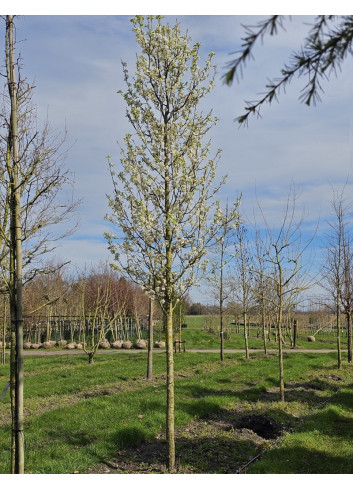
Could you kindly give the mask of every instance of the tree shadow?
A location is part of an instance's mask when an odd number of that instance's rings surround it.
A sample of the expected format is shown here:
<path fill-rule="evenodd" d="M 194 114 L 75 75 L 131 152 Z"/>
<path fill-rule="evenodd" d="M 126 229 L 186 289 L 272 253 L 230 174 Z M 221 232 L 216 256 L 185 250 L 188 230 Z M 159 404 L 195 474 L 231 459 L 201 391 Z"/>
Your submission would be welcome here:
<path fill-rule="evenodd" d="M 261 460 L 244 469 L 242 473 L 261 474 L 353 474 L 353 463 L 351 454 L 346 456 L 344 455 L 333 455 L 323 451 L 303 446 L 298 442 L 289 447 L 287 446 L 281 447 L 268 451 Z"/>

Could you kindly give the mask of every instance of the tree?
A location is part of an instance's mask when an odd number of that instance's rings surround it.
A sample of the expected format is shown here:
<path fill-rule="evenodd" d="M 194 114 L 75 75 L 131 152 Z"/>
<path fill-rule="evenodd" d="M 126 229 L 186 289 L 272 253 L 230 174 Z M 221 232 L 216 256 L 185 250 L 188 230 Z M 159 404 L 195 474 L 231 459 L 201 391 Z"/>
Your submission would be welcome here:
<path fill-rule="evenodd" d="M 10 311 L 12 328 L 11 337 L 11 374 L 12 444 L 12 455 L 11 472 L 24 473 L 23 392 L 23 337 L 22 288 L 23 282 L 43 271 L 43 255 L 53 249 L 48 243 L 63 236 L 55 236 L 51 230 L 51 226 L 70 218 L 77 204 L 70 199 L 64 202 L 58 202 L 59 193 L 63 185 L 69 182 L 69 174 L 63 170 L 63 154 L 59 151 L 64 141 L 59 139 L 51 132 L 47 121 L 44 125 L 43 130 L 39 130 L 32 99 L 32 88 L 21 76 L 19 60 L 15 60 L 14 16 L 8 15 L 6 19 L 5 49 L 6 81 L 7 94 L 3 92 L 0 114 L 0 156 L 3 163 L 0 173 L 0 199 L 3 206 L 0 212 L 0 235 L 1 283 L 9 293 Z"/>
<path fill-rule="evenodd" d="M 10 120 L 6 152 L 6 161 L 9 180 L 10 192 L 9 208 L 10 212 L 10 275 L 9 284 L 12 331 L 11 340 L 11 372 L 10 376 L 11 388 L 12 428 L 12 459 L 11 463 L 12 473 L 24 474 L 24 439 L 23 390 L 23 327 L 22 304 L 22 222 L 19 178 L 20 174 L 19 163 L 17 84 L 15 70 L 13 16 L 6 16 L 6 57 L 7 77 L 10 100 Z"/>
<path fill-rule="evenodd" d="M 334 215 L 334 219 L 329 223 L 330 227 L 330 231 L 327 237 L 326 251 L 324 260 L 323 269 L 324 280 L 323 285 L 325 289 L 329 291 L 333 299 L 336 320 L 337 358 L 338 368 L 340 368 L 342 361 L 340 336 L 341 324 L 342 306 L 346 315 L 348 332 L 348 358 L 351 363 L 352 359 L 351 314 L 353 304 L 352 273 L 353 259 L 351 245 L 351 228 L 348 218 L 353 203 L 346 200 L 344 196 L 345 186 L 340 190 L 332 189 L 333 196 L 331 202 Z"/>
<path fill-rule="evenodd" d="M 330 15 L 317 15 L 304 41 L 302 47 L 292 53 L 289 63 L 284 65 L 281 71 L 281 75 L 273 81 L 270 80 L 261 99 L 254 102 L 246 102 L 245 113 L 236 119 L 241 124 L 246 122 L 250 114 L 259 115 L 261 107 L 265 102 L 270 103 L 278 98 L 280 90 L 284 90 L 288 83 L 290 83 L 294 76 L 307 77 L 308 81 L 301 93 L 300 101 L 308 105 L 315 105 L 320 99 L 320 92 L 323 92 L 321 79 L 329 79 L 332 73 L 336 74 L 346 57 L 353 54 L 353 16 L 349 15 L 338 16 Z M 262 21 L 255 26 L 246 26 L 241 49 L 237 53 L 237 57 L 228 64 L 228 70 L 224 76 L 224 81 L 229 85 L 243 68 L 248 60 L 252 58 L 252 51 L 257 41 L 262 40 L 268 34 L 273 35 L 277 34 L 279 28 L 283 28 L 284 16 L 273 15 Z"/>
<path fill-rule="evenodd" d="M 173 317 L 174 298 L 181 298 L 198 280 L 197 271 L 205 267 L 206 248 L 213 242 L 223 215 L 213 199 L 220 186 L 213 186 L 219 151 L 211 159 L 209 142 L 205 142 L 204 138 L 215 122 L 211 112 L 204 114 L 198 110 L 199 102 L 212 90 L 214 77 L 211 73 L 213 52 L 209 56 L 203 68 L 198 65 L 200 44 L 190 45 L 190 37 L 181 34 L 179 24 L 172 26 L 162 24 L 161 17 L 147 17 L 137 16 L 132 21 L 136 39 L 142 52 L 136 60 L 136 76 L 131 81 L 125 62 L 123 68 L 127 90 L 123 95 L 127 108 L 126 115 L 135 133 L 125 135 L 125 147 L 121 151 L 121 171 L 115 172 L 113 163 L 109 160 L 115 195 L 108 200 L 113 214 L 108 218 L 116 229 L 116 233 L 107 233 L 108 246 L 115 259 L 115 268 L 143 287 L 160 305 L 163 311 L 166 336 L 167 378 L 167 419 L 168 467 L 171 472 L 175 469 L 174 402 Z"/>
<path fill-rule="evenodd" d="M 266 331 L 266 313 L 269 314 L 271 307 L 271 302 L 268 298 L 272 296 L 273 298 L 273 290 L 271 282 L 265 275 L 265 265 L 263 258 L 265 255 L 264 244 L 261 239 L 260 235 L 257 231 L 255 241 L 256 252 L 254 258 L 254 266 L 256 269 L 256 273 L 254 274 L 253 287 L 253 295 L 257 300 L 260 310 L 261 323 L 264 348 L 264 354 L 267 355 L 267 336 L 270 340 L 270 331 Z M 270 324 L 268 324 L 269 328 Z"/>
<path fill-rule="evenodd" d="M 217 301 L 219 308 L 220 340 L 220 359 L 224 362 L 224 315 L 225 303 L 231 294 L 231 289 L 229 281 L 230 276 L 229 263 L 234 256 L 230 252 L 230 246 L 234 244 L 235 232 L 234 228 L 238 226 L 238 217 L 237 208 L 239 204 L 239 198 L 230 209 L 227 201 L 224 213 L 224 219 L 216 239 L 216 243 L 212 249 L 212 272 L 207 279 L 212 291 L 212 295 Z"/>
<path fill-rule="evenodd" d="M 84 272 L 78 277 L 77 284 L 81 292 L 81 321 L 84 326 L 83 331 L 83 350 L 88 356 L 88 361 L 91 366 L 94 362 L 94 357 L 99 347 L 101 342 L 105 339 L 105 335 L 120 315 L 122 310 L 126 310 L 126 300 L 122 299 L 117 292 L 116 288 L 118 280 L 114 271 L 110 269 L 109 265 L 101 263 L 97 268 L 92 267 L 88 273 Z M 91 333 L 90 337 L 86 343 L 86 324 L 87 320 L 90 325 Z"/>
<path fill-rule="evenodd" d="M 246 359 L 249 359 L 248 334 L 248 314 L 251 301 L 253 296 L 252 293 L 253 273 L 252 271 L 253 267 L 252 265 L 253 257 L 250 251 L 249 242 L 247 235 L 247 228 L 242 224 L 236 228 L 235 257 L 234 284 L 234 294 L 239 301 L 242 309 L 243 327 L 245 353 Z"/>
<path fill-rule="evenodd" d="M 295 188 L 291 186 L 283 216 L 279 226 L 270 227 L 261 208 L 260 211 L 264 225 L 264 229 L 255 229 L 259 243 L 258 248 L 263 253 L 259 258 L 263 265 L 253 270 L 271 285 L 268 296 L 264 290 L 267 301 L 272 304 L 276 312 L 276 323 L 278 335 L 279 367 L 279 378 L 280 398 L 284 402 L 284 394 L 283 337 L 283 322 L 284 312 L 297 304 L 298 300 L 298 295 L 311 286 L 311 281 L 303 264 L 303 255 L 313 238 L 306 241 L 302 240 L 301 226 L 303 221 L 303 217 L 296 218 L 296 195 Z"/>
<path fill-rule="evenodd" d="M 343 311 L 346 317 L 347 333 L 347 355 L 348 363 L 352 363 L 353 358 L 352 345 L 352 323 L 353 301 L 353 259 L 352 236 L 347 233 L 345 237 L 343 252 L 343 268 L 344 272 L 343 281 L 343 287 L 341 300 L 342 302 Z"/>

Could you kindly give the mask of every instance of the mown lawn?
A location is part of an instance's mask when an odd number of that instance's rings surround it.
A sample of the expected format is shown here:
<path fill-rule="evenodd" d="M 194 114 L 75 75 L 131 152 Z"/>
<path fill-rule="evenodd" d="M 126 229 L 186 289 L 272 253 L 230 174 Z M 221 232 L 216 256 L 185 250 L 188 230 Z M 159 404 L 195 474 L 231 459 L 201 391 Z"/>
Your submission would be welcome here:
<path fill-rule="evenodd" d="M 225 362 L 219 362 L 218 354 L 183 353 L 175 355 L 176 382 L 176 413 L 178 470 L 182 473 L 235 473 L 258 455 L 262 456 L 243 471 L 258 473 L 353 473 L 353 446 L 351 442 L 353 428 L 353 374 L 349 365 L 337 371 L 335 354 L 285 354 L 286 403 L 278 401 L 278 358 L 274 355 L 265 358 L 260 352 L 246 362 L 242 354 L 227 354 Z M 131 355 L 117 354 L 98 355 L 93 366 L 88 366 L 86 356 L 25 357 L 25 419 L 26 473 L 43 474 L 85 472 L 116 457 L 119 451 L 131 448 L 134 455 L 140 444 L 164 440 L 165 420 L 165 355 L 155 355 L 155 379 L 151 383 L 145 379 L 146 354 L 140 353 Z M 284 435 L 276 443 L 266 439 L 254 440 L 249 434 L 253 431 L 237 429 L 238 418 L 255 414 L 264 417 L 269 416 L 284 427 Z M 0 473 L 9 473 L 10 454 L 9 393 L 0 402 L 1 427 L 0 432 Z M 0 390 L 8 379 L 8 366 L 0 366 Z M 138 472 L 149 472 L 148 464 L 140 464 Z M 162 452 L 160 465 L 156 472 L 163 472 L 164 456 Z M 227 430 L 223 423 L 228 419 Z M 126 469 L 117 469 L 118 474 Z"/>
<path fill-rule="evenodd" d="M 186 348 L 193 349 L 220 349 L 220 340 L 218 335 L 208 332 L 203 329 L 207 322 L 207 316 L 186 316 L 185 321 L 188 327 L 182 330 L 182 339 L 186 341 Z M 300 333 L 295 344 L 298 349 L 336 349 L 336 337 L 332 334 L 326 334 L 321 332 L 316 335 L 316 342 L 308 342 L 306 334 Z M 233 349 L 244 348 L 244 339 L 243 334 L 235 332 L 235 326 L 232 324 L 231 329 L 230 339 L 225 339 L 225 349 Z M 263 349 L 263 340 L 256 337 L 256 329 L 252 328 L 248 338 L 249 348 L 254 349 Z M 267 342 L 267 349 L 277 349 L 277 345 L 273 339 Z M 347 348 L 347 337 L 342 333 L 341 341 L 342 349 Z M 286 343 L 285 348 L 291 348 L 289 338 L 285 338 Z"/>

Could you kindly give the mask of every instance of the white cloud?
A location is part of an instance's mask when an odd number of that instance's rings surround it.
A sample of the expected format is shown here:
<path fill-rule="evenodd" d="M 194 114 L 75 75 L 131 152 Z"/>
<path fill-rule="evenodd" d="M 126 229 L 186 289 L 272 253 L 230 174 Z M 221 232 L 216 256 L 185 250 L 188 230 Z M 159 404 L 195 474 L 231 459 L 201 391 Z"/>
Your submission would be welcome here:
<path fill-rule="evenodd" d="M 240 24 L 256 23 L 261 16 L 197 16 L 172 15 L 166 20 L 173 22 L 177 16 L 183 31 L 187 29 L 193 40 L 203 42 L 202 56 L 214 49 L 219 67 L 219 73 L 215 90 L 204 102 L 203 107 L 212 109 L 221 120 L 212 133 L 213 147 L 223 149 L 218 175 L 228 173 L 228 182 L 222 197 L 233 199 L 242 191 L 244 203 L 249 214 L 255 203 L 255 186 L 265 208 L 271 210 L 271 219 L 276 219 L 287 188 L 291 180 L 304 188 L 300 199 L 308 212 L 308 222 L 313 223 L 320 217 L 324 221 L 329 211 L 329 182 L 343 183 L 352 172 L 353 154 L 352 124 L 353 104 L 353 68 L 349 62 L 344 65 L 343 71 L 324 85 L 323 104 L 310 108 L 298 103 L 298 98 L 305 83 L 303 79 L 293 81 L 286 93 L 280 96 L 279 103 L 264 107 L 261 119 L 251 118 L 248 128 L 239 128 L 233 119 L 244 111 L 244 100 L 254 100 L 264 88 L 268 77 L 276 77 L 293 47 L 299 47 L 308 27 L 303 24 L 304 17 L 293 18 L 292 22 L 286 21 L 286 32 L 267 38 L 263 46 L 259 45 L 255 52 L 255 60 L 249 63 L 240 82 L 228 88 L 221 80 L 225 64 L 232 59 L 230 53 L 238 48 L 244 31 Z M 120 152 L 116 140 L 121 141 L 129 128 L 122 99 L 116 92 L 123 87 L 121 60 L 127 60 L 130 73 L 134 72 L 136 46 L 128 16 L 114 16 L 25 16 L 17 19 L 17 40 L 27 40 L 18 44 L 23 54 L 23 71 L 30 80 L 36 79 L 35 100 L 42 116 L 49 109 L 49 117 L 54 127 L 63 128 L 66 121 L 69 132 L 69 144 L 74 143 L 67 159 L 67 165 L 76 175 L 76 194 L 85 199 L 81 209 L 81 227 L 77 234 L 65 241 L 58 252 L 79 264 L 91 261 L 98 262 L 107 252 L 101 237 L 105 227 L 104 216 L 108 211 L 105 194 L 113 192 L 105 158 L 109 153 L 117 163 Z M 84 234 L 88 240 L 79 239 Z"/>

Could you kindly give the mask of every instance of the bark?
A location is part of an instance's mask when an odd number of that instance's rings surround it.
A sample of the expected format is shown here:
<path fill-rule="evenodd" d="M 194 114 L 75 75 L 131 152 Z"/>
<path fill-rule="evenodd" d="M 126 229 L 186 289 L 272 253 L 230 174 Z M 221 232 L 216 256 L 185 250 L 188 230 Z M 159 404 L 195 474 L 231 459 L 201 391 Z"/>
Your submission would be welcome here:
<path fill-rule="evenodd" d="M 296 348 L 297 330 L 297 321 L 298 320 L 294 319 L 293 324 L 293 348 Z"/>
<path fill-rule="evenodd" d="M 246 359 L 249 359 L 249 354 L 248 339 L 247 320 L 247 314 L 245 310 L 243 313 L 244 331 L 245 352 Z"/>
<path fill-rule="evenodd" d="M 2 345 L 1 360 L 1 364 L 4 365 L 6 364 L 6 358 L 5 353 L 6 355 L 5 348 L 6 335 L 7 317 L 6 298 L 6 296 L 3 297 L 4 301 L 4 308 L 3 312 L 4 316 L 3 318 L 2 333 Z"/>
<path fill-rule="evenodd" d="M 7 16 L 6 21 L 6 27 L 8 38 L 8 83 L 11 106 L 10 135 L 10 146 L 11 150 L 13 175 L 11 206 L 11 247 L 15 260 L 15 270 L 13 298 L 11 303 L 14 308 L 15 336 L 16 334 L 15 355 L 16 370 L 15 373 L 15 407 L 14 424 L 13 428 L 15 441 L 15 473 L 24 474 L 24 435 L 23 426 L 24 422 L 23 413 L 23 328 L 22 305 L 22 241 L 21 218 L 21 207 L 19 181 L 18 140 L 17 119 L 18 115 L 17 102 L 17 89 L 15 73 L 14 45 L 13 28 L 13 16 Z"/>
<path fill-rule="evenodd" d="M 347 318 L 347 343 L 348 363 L 352 363 L 352 330 L 351 317 L 351 313 L 352 312 L 348 311 L 346 316 Z"/>
<path fill-rule="evenodd" d="M 16 376 L 16 335 L 14 325 L 14 321 L 12 318 L 11 325 L 11 339 L 10 362 L 10 395 L 11 417 L 11 474 L 15 474 L 16 445 L 15 416 L 15 398 Z"/>
<path fill-rule="evenodd" d="M 279 377 L 280 397 L 281 401 L 285 401 L 284 382 L 284 377 L 283 354 L 283 344 L 282 331 L 283 309 L 283 302 L 282 285 L 283 281 L 282 270 L 280 267 L 279 272 L 278 295 L 279 304 L 278 311 L 278 340 L 279 362 Z"/>
<path fill-rule="evenodd" d="M 179 308 L 179 353 L 181 353 L 181 349 L 182 335 L 182 310 L 181 303 L 180 301 Z"/>
<path fill-rule="evenodd" d="M 262 297 L 261 304 L 261 309 L 262 327 L 263 338 L 264 350 L 264 354 L 267 355 L 267 344 L 266 331 L 265 318 L 264 301 Z"/>
<path fill-rule="evenodd" d="M 147 379 L 152 381 L 153 377 L 153 300 L 151 297 L 149 300 L 149 313 L 148 334 L 148 352 L 147 373 Z"/>
<path fill-rule="evenodd" d="M 220 282 L 220 297 L 219 304 L 220 326 L 220 357 L 221 361 L 224 361 L 224 340 L 223 319 L 223 256 L 224 252 L 223 247 L 225 245 L 222 245 L 221 258 Z"/>
<path fill-rule="evenodd" d="M 223 320 L 223 308 L 221 304 L 220 306 L 220 360 L 223 361 L 224 361 L 224 339 Z"/>
<path fill-rule="evenodd" d="M 284 380 L 284 374 L 283 359 L 283 355 L 282 334 L 282 328 L 281 323 L 279 323 L 278 327 L 278 331 L 279 347 L 278 345 L 279 351 L 279 367 L 280 377 L 279 381 L 280 385 L 280 397 L 281 401 L 285 401 Z"/>
<path fill-rule="evenodd" d="M 174 419 L 174 368 L 173 345 L 173 326 L 172 321 L 173 317 L 172 304 L 170 300 L 170 304 L 166 304 L 167 310 L 165 314 L 166 330 L 166 345 L 167 367 L 167 399 L 166 422 L 166 431 L 168 450 L 168 468 L 169 472 L 174 472 L 175 468 L 175 442 Z"/>
<path fill-rule="evenodd" d="M 340 369 L 341 367 L 342 360 L 341 349 L 340 332 L 341 324 L 340 301 L 340 295 L 338 292 L 337 296 L 336 309 L 336 332 L 337 352 L 337 368 Z"/>

